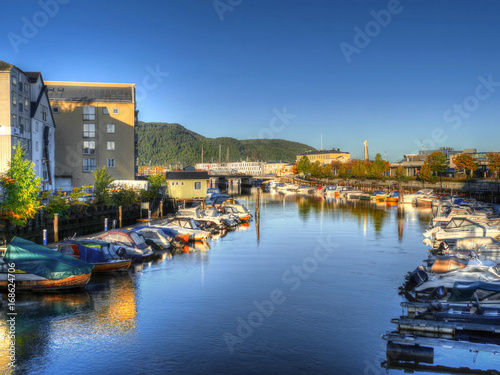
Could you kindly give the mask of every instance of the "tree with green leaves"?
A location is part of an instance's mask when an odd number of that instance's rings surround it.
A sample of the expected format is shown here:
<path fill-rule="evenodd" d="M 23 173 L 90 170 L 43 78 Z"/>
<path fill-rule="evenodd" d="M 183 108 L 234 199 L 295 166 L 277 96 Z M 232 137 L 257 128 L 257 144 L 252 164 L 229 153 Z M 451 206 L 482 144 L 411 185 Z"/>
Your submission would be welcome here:
<path fill-rule="evenodd" d="M 322 178 L 323 170 L 323 168 L 321 164 L 317 159 L 315 162 L 311 164 L 310 172 L 312 177 L 318 178 Z"/>
<path fill-rule="evenodd" d="M 399 165 L 396 170 L 395 173 L 395 177 L 397 181 L 406 181 L 407 179 L 406 173 L 404 167 L 401 165 Z"/>
<path fill-rule="evenodd" d="M 148 189 L 145 193 L 145 198 L 149 200 L 156 199 L 161 197 L 161 188 L 166 182 L 166 176 L 163 174 L 153 174 L 155 175 L 150 175 L 148 178 L 150 185 Z"/>
<path fill-rule="evenodd" d="M 380 153 L 377 153 L 374 161 L 371 163 L 369 173 L 370 178 L 376 179 L 380 179 L 384 178 L 386 172 L 390 170 L 390 164 L 386 161 L 383 160 Z"/>
<path fill-rule="evenodd" d="M 25 151 L 23 146 L 18 142 L 11 160 L 8 164 L 8 169 L 0 178 L 0 187 L 2 194 L 2 199 L 0 203 L 0 217 L 4 220 L 16 226 L 22 227 L 26 225 L 29 219 L 33 218 L 42 206 L 40 204 L 38 195 L 40 190 L 40 179 L 36 178 L 36 174 L 33 162 L 25 159 Z"/>
<path fill-rule="evenodd" d="M 368 174 L 370 167 L 371 162 L 367 160 L 364 160 L 354 159 L 352 165 L 352 177 L 362 180 L 366 179 L 368 176 Z"/>
<path fill-rule="evenodd" d="M 471 156 L 470 154 L 463 153 L 458 155 L 454 158 L 454 162 L 455 164 L 457 169 L 466 171 L 465 172 L 466 175 L 468 169 L 470 172 L 470 178 L 472 178 L 473 174 L 474 171 L 478 169 L 478 164 L 477 159 Z"/>
<path fill-rule="evenodd" d="M 496 152 L 490 152 L 486 154 L 486 156 L 488 168 L 491 172 L 495 174 L 496 179 L 500 178 L 499 177 L 500 167 L 500 153 Z"/>
<path fill-rule="evenodd" d="M 96 204 L 107 205 L 111 203 L 111 196 L 109 190 L 110 185 L 115 179 L 109 175 L 105 166 L 104 165 L 101 169 L 97 169 L 93 174 L 95 180 L 94 183 L 94 189 L 96 197 Z"/>
<path fill-rule="evenodd" d="M 311 163 L 308 157 L 306 156 L 302 156 L 297 165 L 297 168 L 298 172 L 303 174 L 306 175 L 311 172 Z"/>
<path fill-rule="evenodd" d="M 447 162 L 446 155 L 440 151 L 436 151 L 427 156 L 426 160 L 430 167 L 431 171 L 437 175 L 439 175 L 445 172 L 447 168 Z"/>

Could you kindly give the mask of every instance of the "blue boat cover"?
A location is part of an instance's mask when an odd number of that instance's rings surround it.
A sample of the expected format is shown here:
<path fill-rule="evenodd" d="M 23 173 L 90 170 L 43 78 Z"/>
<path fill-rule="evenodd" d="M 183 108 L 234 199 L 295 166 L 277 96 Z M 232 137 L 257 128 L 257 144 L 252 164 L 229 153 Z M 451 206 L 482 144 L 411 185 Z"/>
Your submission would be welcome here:
<path fill-rule="evenodd" d="M 106 257 L 104 253 L 99 249 L 95 247 L 87 246 L 81 244 L 77 244 L 78 246 L 78 250 L 80 254 L 80 260 L 82 260 L 89 263 L 98 263 L 107 262 L 109 259 L 109 257 Z"/>
<path fill-rule="evenodd" d="M 154 226 L 139 226 L 132 228 L 136 231 L 140 231 L 142 229 L 157 229 L 161 230 L 164 234 L 170 237 L 174 237 L 178 234 L 177 233 L 176 231 L 166 227 Z"/>
<path fill-rule="evenodd" d="M 455 282 L 449 299 L 451 301 L 456 301 L 468 299 L 472 298 L 476 290 L 481 290 L 500 293 L 500 282 L 487 282 L 477 281 L 475 282 Z"/>
<path fill-rule="evenodd" d="M 77 276 L 90 273 L 94 266 L 86 262 L 47 248 L 43 246 L 22 238 L 14 237 L 8 246 L 4 258 L 4 263 L 14 263 L 16 269 L 52 280 L 59 280 L 67 278 L 71 276 Z"/>

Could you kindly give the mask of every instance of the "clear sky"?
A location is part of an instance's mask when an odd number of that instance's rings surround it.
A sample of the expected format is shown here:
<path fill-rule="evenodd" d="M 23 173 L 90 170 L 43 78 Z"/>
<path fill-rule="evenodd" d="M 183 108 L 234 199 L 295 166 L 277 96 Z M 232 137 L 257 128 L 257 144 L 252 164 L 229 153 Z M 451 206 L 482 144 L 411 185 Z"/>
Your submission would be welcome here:
<path fill-rule="evenodd" d="M 358 158 L 363 156 L 363 141 L 367 140 L 370 153 L 378 152 L 392 162 L 409 153 L 446 146 L 458 149 L 475 148 L 479 151 L 500 151 L 500 2 L 495 0 L 390 0 L 164 0 L 160 1 L 86 0 L 25 0 L 3 2 L 0 17 L 0 58 L 26 71 L 41 71 L 46 81 L 65 81 L 135 83 L 138 87 L 139 115 L 141 121 L 176 122 L 207 137 L 230 136 L 238 139 L 279 138 L 301 142 L 319 148 L 339 148 Z"/>

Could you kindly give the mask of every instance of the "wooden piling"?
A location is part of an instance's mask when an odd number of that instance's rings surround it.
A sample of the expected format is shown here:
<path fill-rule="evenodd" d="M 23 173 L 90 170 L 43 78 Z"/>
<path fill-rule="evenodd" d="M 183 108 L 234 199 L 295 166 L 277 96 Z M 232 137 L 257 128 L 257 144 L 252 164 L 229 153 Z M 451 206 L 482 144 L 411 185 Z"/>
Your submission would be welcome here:
<path fill-rule="evenodd" d="M 120 206 L 118 207 L 119 221 L 119 227 L 122 227 L 122 206 Z"/>
<path fill-rule="evenodd" d="M 58 232 L 58 213 L 54 213 L 54 224 L 53 222 L 54 228 L 53 227 L 54 234 L 54 242 L 58 242 L 59 241 Z"/>

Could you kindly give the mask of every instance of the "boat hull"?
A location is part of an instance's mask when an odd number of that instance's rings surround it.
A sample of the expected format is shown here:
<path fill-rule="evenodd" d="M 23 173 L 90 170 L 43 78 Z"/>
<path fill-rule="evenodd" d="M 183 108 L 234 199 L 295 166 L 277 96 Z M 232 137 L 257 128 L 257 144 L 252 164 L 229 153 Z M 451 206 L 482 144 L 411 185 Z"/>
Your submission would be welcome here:
<path fill-rule="evenodd" d="M 31 274 L 15 273 L 15 287 L 16 291 L 56 291 L 77 288 L 83 288 L 90 280 L 91 273 L 75 276 L 71 276 L 67 278 L 59 280 L 51 280 Z M 3 290 L 7 289 L 8 285 L 12 283 L 7 280 L 8 273 L 0 274 L 0 289 Z"/>
<path fill-rule="evenodd" d="M 126 260 L 122 260 L 114 262 L 100 263 L 91 263 L 95 265 L 94 266 L 93 272 L 106 272 L 110 271 L 127 270 L 130 266 L 132 262 L 131 258 Z"/>

